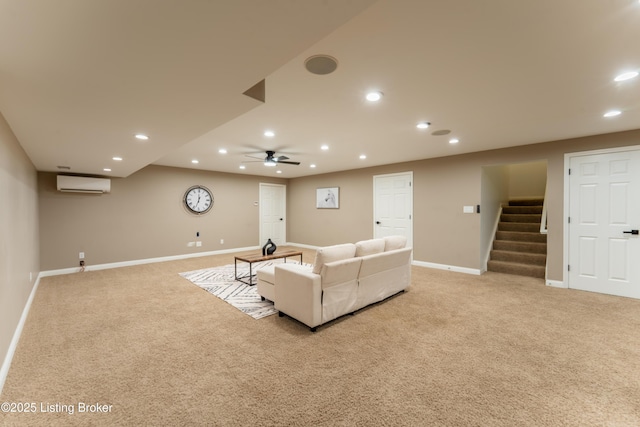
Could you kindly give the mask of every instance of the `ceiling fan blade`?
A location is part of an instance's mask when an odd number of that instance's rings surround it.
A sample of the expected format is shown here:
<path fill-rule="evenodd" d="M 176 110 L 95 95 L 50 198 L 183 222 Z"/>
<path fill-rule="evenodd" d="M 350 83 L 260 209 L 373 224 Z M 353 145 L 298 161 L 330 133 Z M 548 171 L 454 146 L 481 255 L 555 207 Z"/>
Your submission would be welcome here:
<path fill-rule="evenodd" d="M 276 163 L 290 164 L 293 165 L 300 165 L 300 162 L 286 161 L 277 161 Z"/>
<path fill-rule="evenodd" d="M 280 162 L 281 161 L 288 160 L 289 158 L 289 157 L 282 155 L 278 157 L 273 160 Z"/>
<path fill-rule="evenodd" d="M 262 157 L 258 157 L 250 155 L 245 155 L 245 157 L 247 157 L 260 160 L 262 161 L 265 159 Z"/>

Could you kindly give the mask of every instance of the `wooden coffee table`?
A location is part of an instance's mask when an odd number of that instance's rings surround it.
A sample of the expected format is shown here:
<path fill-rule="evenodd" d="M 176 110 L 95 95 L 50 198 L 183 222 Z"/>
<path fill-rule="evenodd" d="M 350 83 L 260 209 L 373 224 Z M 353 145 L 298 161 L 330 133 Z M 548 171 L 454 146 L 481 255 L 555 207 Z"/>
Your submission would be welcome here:
<path fill-rule="evenodd" d="M 284 259 L 285 264 L 288 257 L 299 256 L 300 258 L 300 263 L 302 264 L 302 251 L 283 251 L 269 255 L 264 255 L 259 254 L 235 256 L 234 259 L 234 269 L 235 279 L 241 282 L 252 286 L 254 285 L 253 278 L 255 275 L 253 272 L 252 267 L 254 263 L 276 259 Z M 249 263 L 249 276 L 238 276 L 238 272 L 237 265 L 238 261 Z M 242 280 L 248 278 L 248 281 Z"/>

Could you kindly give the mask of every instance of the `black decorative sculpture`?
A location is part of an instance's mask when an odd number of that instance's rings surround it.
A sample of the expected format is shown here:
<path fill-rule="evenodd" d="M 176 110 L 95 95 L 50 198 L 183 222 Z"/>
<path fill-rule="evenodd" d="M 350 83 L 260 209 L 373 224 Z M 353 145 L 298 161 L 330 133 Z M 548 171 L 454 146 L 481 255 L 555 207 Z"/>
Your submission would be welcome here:
<path fill-rule="evenodd" d="M 277 248 L 276 244 L 272 242 L 270 238 L 269 238 L 267 242 L 263 247 L 262 250 L 262 254 L 263 256 L 267 255 L 271 255 L 275 252 Z"/>

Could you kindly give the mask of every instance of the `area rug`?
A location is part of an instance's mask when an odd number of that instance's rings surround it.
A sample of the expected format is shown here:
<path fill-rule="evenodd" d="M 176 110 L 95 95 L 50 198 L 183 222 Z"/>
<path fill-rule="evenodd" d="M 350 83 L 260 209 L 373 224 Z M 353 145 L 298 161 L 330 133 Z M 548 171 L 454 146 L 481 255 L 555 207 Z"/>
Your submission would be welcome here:
<path fill-rule="evenodd" d="M 278 313 L 273 303 L 267 300 L 263 301 L 258 293 L 256 285 L 250 286 L 235 279 L 234 263 L 222 266 L 197 270 L 178 274 L 199 287 L 225 301 L 251 317 L 258 319 Z M 281 262 L 281 260 L 273 260 L 253 264 L 252 269 L 254 273 L 259 269 L 273 264 Z M 244 263 L 238 265 L 238 273 L 241 277 L 249 275 L 248 264 Z M 294 263 L 299 264 L 299 262 L 289 260 L 287 263 Z"/>

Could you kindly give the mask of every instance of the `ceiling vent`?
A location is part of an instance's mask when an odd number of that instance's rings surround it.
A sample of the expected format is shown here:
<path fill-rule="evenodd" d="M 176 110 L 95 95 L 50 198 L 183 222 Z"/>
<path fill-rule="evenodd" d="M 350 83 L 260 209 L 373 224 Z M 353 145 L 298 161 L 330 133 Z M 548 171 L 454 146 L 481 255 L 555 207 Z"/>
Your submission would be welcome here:
<path fill-rule="evenodd" d="M 63 192 L 86 193 L 101 194 L 110 192 L 110 188 L 111 180 L 106 178 L 99 178 L 78 176 L 58 175 L 57 178 L 57 190 Z"/>

